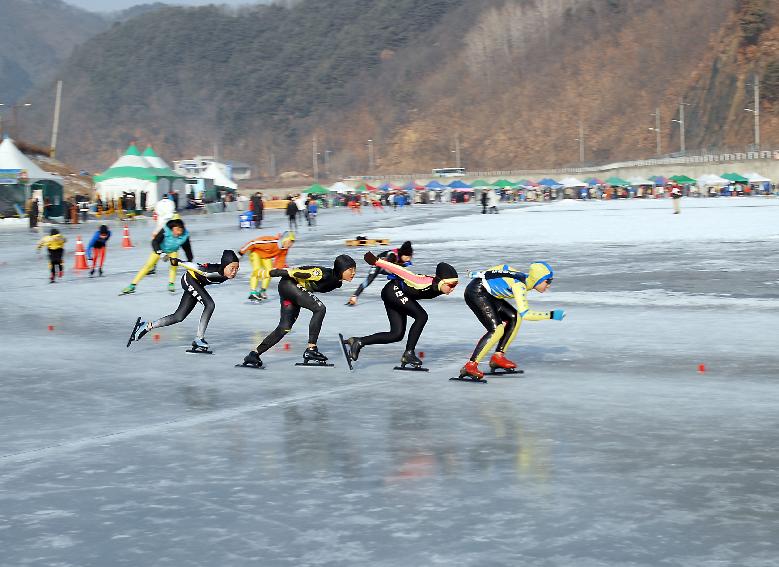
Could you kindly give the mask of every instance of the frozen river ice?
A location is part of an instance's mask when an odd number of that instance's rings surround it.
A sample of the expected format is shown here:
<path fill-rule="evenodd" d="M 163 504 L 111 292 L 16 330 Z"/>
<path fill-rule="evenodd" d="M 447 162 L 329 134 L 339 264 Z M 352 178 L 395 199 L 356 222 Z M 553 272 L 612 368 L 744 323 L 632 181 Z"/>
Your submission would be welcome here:
<path fill-rule="evenodd" d="M 685 200 L 683 214 L 672 216 L 669 201 L 558 203 L 503 210 L 500 215 L 482 215 L 468 206 L 418 206 L 384 214 L 323 211 L 316 231 L 301 230 L 290 263 L 331 262 L 347 237 L 363 234 L 414 240 L 416 269 L 430 273 L 438 261 L 450 261 L 461 272 L 505 262 L 524 270 L 532 260 L 548 260 L 557 272 L 551 293 L 529 295 L 531 305 L 567 310 L 565 321 L 526 323 L 508 354 L 526 370 L 522 377 L 491 378 L 486 386 L 448 381 L 468 357 L 482 329 L 462 300 L 463 284 L 452 295 L 423 303 L 431 316 L 419 345 L 430 373 L 394 373 L 403 344 L 367 347 L 351 374 L 338 354 L 337 333 L 363 334 L 387 328 L 378 279 L 355 309 L 343 305 L 365 271 L 342 290 L 320 296 L 329 308 L 319 346 L 337 365 L 330 369 L 296 369 L 307 335 L 306 311 L 286 342 L 262 357 L 269 369 L 256 372 L 232 367 L 278 323 L 278 301 L 247 306 L 248 261 L 236 281 L 211 288 L 217 307 L 207 335 L 215 356 L 186 355 L 201 309 L 180 325 L 159 330 L 160 340 L 123 345 L 135 316 L 156 317 L 174 311 L 180 296 L 166 291 L 164 269 L 142 281 L 135 296 L 116 297 L 148 255 L 150 226 L 132 222 L 133 250 L 122 250 L 119 224 L 114 226 L 103 279 L 73 273 L 68 253 L 64 282 L 48 286 L 44 256 L 33 253 L 37 236 L 20 229 L 0 228 L 0 566 L 430 566 L 779 566 L 779 356 L 776 349 L 779 314 L 779 200 L 753 199 Z M 224 246 L 236 248 L 256 232 L 238 230 L 235 214 L 187 218 L 197 260 L 217 260 Z M 78 231 L 87 239 L 95 228 L 65 229 L 70 253 Z M 270 217 L 268 234 L 285 228 L 280 215 Z"/>

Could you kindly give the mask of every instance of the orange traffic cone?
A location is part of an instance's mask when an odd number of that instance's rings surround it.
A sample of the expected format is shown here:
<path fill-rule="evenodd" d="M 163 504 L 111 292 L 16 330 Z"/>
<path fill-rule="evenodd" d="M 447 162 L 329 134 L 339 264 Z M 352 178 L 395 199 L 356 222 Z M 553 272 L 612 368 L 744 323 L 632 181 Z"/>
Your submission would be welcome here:
<path fill-rule="evenodd" d="M 130 239 L 129 228 L 127 224 L 124 225 L 123 234 L 122 247 L 125 248 L 132 248 L 133 246 Z"/>
<path fill-rule="evenodd" d="M 86 255 L 84 245 L 80 235 L 78 235 L 76 241 L 75 259 L 74 270 L 84 270 L 88 269 L 86 259 Z"/>

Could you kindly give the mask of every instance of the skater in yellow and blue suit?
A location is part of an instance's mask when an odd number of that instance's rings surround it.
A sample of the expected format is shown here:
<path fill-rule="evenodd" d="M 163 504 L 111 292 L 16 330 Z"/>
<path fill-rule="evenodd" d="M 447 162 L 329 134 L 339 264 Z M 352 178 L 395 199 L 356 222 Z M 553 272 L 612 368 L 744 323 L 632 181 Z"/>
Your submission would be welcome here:
<path fill-rule="evenodd" d="M 562 320 L 565 315 L 564 310 L 540 311 L 530 310 L 527 299 L 528 291 L 533 290 L 544 293 L 552 283 L 554 274 L 550 265 L 544 261 L 531 264 L 527 274 L 518 271 L 507 264 L 495 266 L 480 272 L 471 272 L 472 282 L 466 287 L 464 295 L 467 304 L 487 330 L 478 343 L 470 359 L 460 371 L 460 375 L 482 380 L 484 374 L 478 368 L 478 364 L 494 347 L 496 351 L 490 360 L 490 366 L 493 370 L 497 368 L 513 370 L 517 365 L 505 357 L 505 351 L 514 340 L 524 320 L 534 321 L 551 319 Z M 516 308 L 509 303 L 508 299 L 514 299 Z"/>

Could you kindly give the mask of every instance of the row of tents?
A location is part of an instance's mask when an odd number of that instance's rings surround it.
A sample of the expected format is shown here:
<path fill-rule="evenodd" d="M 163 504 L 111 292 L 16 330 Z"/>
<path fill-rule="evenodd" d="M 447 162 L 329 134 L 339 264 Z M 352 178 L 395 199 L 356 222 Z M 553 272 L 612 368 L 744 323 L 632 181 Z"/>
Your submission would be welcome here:
<path fill-rule="evenodd" d="M 722 187 L 733 184 L 759 184 L 768 183 L 772 180 L 753 172 L 742 175 L 735 173 L 726 173 L 722 175 L 703 175 L 696 179 L 683 175 L 667 177 L 655 176 L 647 178 L 637 177 L 626 179 L 612 177 L 602 180 L 594 177 L 583 180 L 572 177 L 566 177 L 559 180 L 544 178 L 537 181 L 526 179 L 515 181 L 501 179 L 494 181 L 478 180 L 467 183 L 459 179 L 445 185 L 436 180 L 423 184 L 411 181 L 403 185 L 388 183 L 375 186 L 366 183 L 353 187 L 343 182 L 338 182 L 328 187 L 315 183 L 302 192 L 309 194 L 352 193 L 436 190 L 471 191 L 488 188 L 502 190 L 552 188 L 556 189 L 597 187 L 645 187 L 664 186 L 668 184 L 710 186 Z"/>

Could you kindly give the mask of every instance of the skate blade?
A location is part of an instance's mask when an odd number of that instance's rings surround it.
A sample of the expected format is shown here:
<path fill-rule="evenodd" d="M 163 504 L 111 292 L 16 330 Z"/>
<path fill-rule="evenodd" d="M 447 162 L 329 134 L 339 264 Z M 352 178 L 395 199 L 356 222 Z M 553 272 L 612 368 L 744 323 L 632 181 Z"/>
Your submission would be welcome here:
<path fill-rule="evenodd" d="M 298 363 L 295 363 L 295 366 L 302 367 L 334 367 L 335 365 L 331 363 L 313 362 L 302 362 Z"/>
<path fill-rule="evenodd" d="M 209 354 L 213 356 L 214 352 L 210 350 L 206 351 L 200 350 L 188 349 L 184 352 L 196 354 Z"/>
<path fill-rule="evenodd" d="M 484 379 L 479 379 L 471 377 L 452 377 L 448 380 L 453 381 L 471 382 L 476 383 L 484 383 L 484 384 L 488 383 L 488 381 Z"/>
<path fill-rule="evenodd" d="M 264 364 L 258 367 L 249 365 L 247 365 L 240 363 L 242 364 L 236 364 L 235 367 L 238 368 L 243 368 L 255 370 L 265 370 L 266 368 Z"/>
<path fill-rule="evenodd" d="M 520 369 L 515 369 L 511 370 L 505 369 L 493 369 L 485 373 L 485 375 L 496 376 L 520 374 L 524 374 L 524 370 Z"/>
<path fill-rule="evenodd" d="M 135 336 L 137 332 L 140 327 L 141 317 L 138 317 L 135 323 L 126 346 L 129 348 L 132 342 L 136 340 Z"/>
<path fill-rule="evenodd" d="M 350 354 L 349 349 L 350 348 L 347 343 L 342 334 L 338 333 L 343 352 L 347 362 L 348 368 L 349 366 L 350 371 L 354 371 L 353 365 L 353 361 Z"/>
<path fill-rule="evenodd" d="M 421 367 L 417 367 L 405 366 L 407 367 L 400 366 L 396 366 L 392 369 L 395 370 L 403 371 L 420 372 L 428 372 L 430 368 Z"/>

